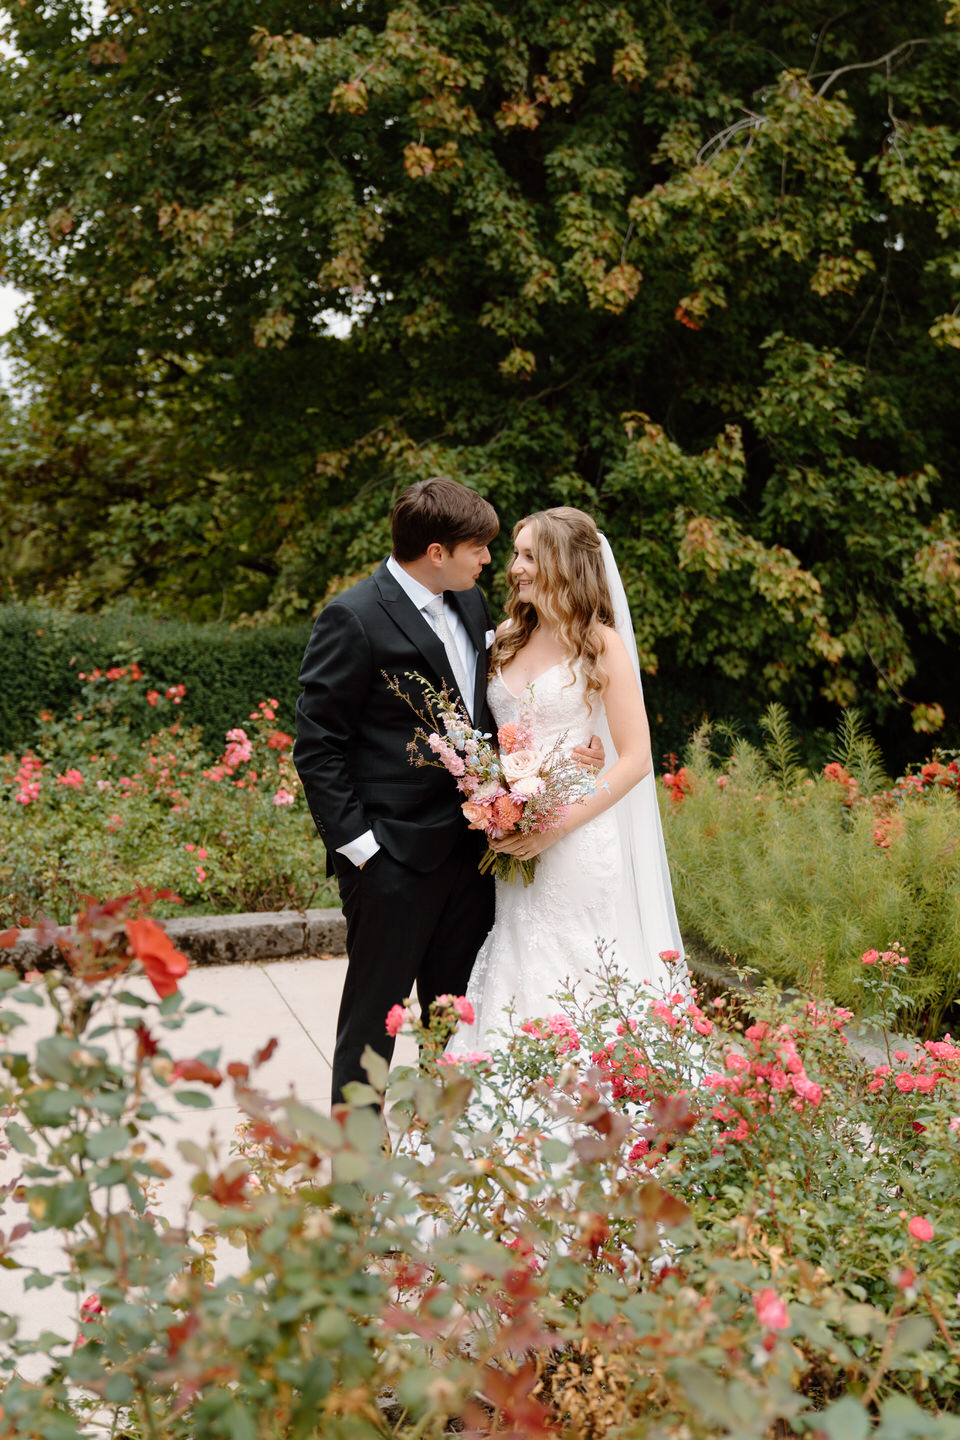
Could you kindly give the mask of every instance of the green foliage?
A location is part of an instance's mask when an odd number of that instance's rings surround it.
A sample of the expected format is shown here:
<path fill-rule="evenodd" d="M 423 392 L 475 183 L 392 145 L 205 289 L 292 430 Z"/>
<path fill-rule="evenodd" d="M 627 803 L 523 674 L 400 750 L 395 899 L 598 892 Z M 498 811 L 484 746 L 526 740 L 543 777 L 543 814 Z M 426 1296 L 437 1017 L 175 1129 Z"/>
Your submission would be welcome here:
<path fill-rule="evenodd" d="M 11 1438 L 79 1436 L 96 1423 L 159 1440 L 287 1435 L 342 1440 L 438 1440 L 460 1424 L 472 1433 L 647 1440 L 673 1432 L 704 1440 L 725 1432 L 752 1440 L 783 1434 L 925 1436 L 956 1440 L 959 1197 L 955 1129 L 960 1052 L 950 1045 L 899 1065 L 900 1085 L 866 1070 L 847 1049 L 843 1012 L 760 997 L 757 1024 L 718 1029 L 689 996 L 649 1001 L 598 964 L 598 989 L 586 1005 L 562 995 L 563 1013 L 509 1031 L 494 1057 L 390 1074 L 375 1062 L 353 1101 L 384 1100 L 395 1143 L 385 1154 L 380 1117 L 369 1107 L 323 1116 L 291 1096 L 273 1103 L 257 1083 L 269 1045 L 249 1062 L 174 1054 L 184 1003 L 174 988 L 154 1010 L 129 980 L 146 921 L 114 901 L 87 913 L 64 939 L 64 968 L 27 987 L 0 971 L 5 1047 L 0 1097 L 16 1116 L 9 1132 L 23 1174 L 20 1190 L 0 1192 L 0 1207 L 16 1219 L 2 1256 L 7 1266 L 66 1285 L 61 1332 L 39 1337 L 51 1368 L 31 1383 L 16 1368 L 39 1344 L 0 1318 L 4 1432 Z M 246 1118 L 232 1159 L 215 1144 L 180 1143 L 193 1194 L 187 1223 L 164 1224 L 158 1123 L 184 1082 L 206 1095 L 229 1083 Z M 212 1257 L 223 1238 L 247 1251 L 241 1275 L 220 1278 Z M 415 1033 L 436 1056 L 454 1020 L 452 1003 Z M 32 1233 L 46 1231 L 66 1242 L 62 1263 L 47 1242 L 38 1264 Z"/>
<path fill-rule="evenodd" d="M 576 502 L 598 514 L 625 566 L 645 667 L 686 698 L 684 719 L 734 711 L 715 688 L 801 708 L 809 725 L 853 702 L 896 734 L 955 727 L 960 691 L 951 658 L 960 629 L 960 536 L 953 384 L 957 363 L 957 11 L 934 0 L 837 12 L 818 0 L 727 8 L 686 0 L 665 15 L 647 0 L 560 9 L 548 0 L 425 8 L 411 0 L 348 8 L 240 0 L 194 13 L 167 0 L 91 13 L 76 0 L 10 7 L 0 115 L 4 144 L 0 221 L 3 271 L 33 297 L 12 345 L 31 397 L 0 417 L 0 548 L 6 573 L 54 587 L 72 575 L 86 603 L 129 592 L 193 614 L 296 616 L 382 555 L 390 497 L 402 483 L 442 469 L 490 494 L 508 522 L 545 503 Z"/>
<path fill-rule="evenodd" d="M 209 748 L 219 747 L 226 730 L 244 722 L 249 712 L 251 695 L 276 697 L 291 722 L 299 689 L 297 676 L 310 628 L 305 624 L 242 628 L 150 617 L 122 606 L 96 617 L 38 602 L 0 604 L 0 748 L 14 748 L 35 743 L 41 710 L 65 722 L 86 708 L 91 696 L 79 674 L 137 663 L 147 677 L 147 684 L 125 695 L 127 706 L 123 717 L 135 738 L 144 739 L 156 730 L 156 715 L 141 697 L 152 684 L 163 692 L 173 683 L 187 686 L 178 715 L 187 726 L 200 726 Z"/>
<path fill-rule="evenodd" d="M 834 760 L 813 776 L 797 764 L 795 743 L 784 712 L 775 707 L 764 717 L 768 742 L 764 750 L 738 739 L 724 758 L 712 752 L 710 730 L 699 731 L 677 776 L 670 775 L 663 815 L 679 917 L 684 934 L 782 984 L 821 990 L 832 1000 L 859 1009 L 862 995 L 861 954 L 900 942 L 911 961 L 904 978 L 905 1013 L 926 1034 L 937 1034 L 960 986 L 960 821 L 956 762 L 934 761 L 889 789 L 875 744 L 856 715 L 846 717 L 838 735 Z"/>

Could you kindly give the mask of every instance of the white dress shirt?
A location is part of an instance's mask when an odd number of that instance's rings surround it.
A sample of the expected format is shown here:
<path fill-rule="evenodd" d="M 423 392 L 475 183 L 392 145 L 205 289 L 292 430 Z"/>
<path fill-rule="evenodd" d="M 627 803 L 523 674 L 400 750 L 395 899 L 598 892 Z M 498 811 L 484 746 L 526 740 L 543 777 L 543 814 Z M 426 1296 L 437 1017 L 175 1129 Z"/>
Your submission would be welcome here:
<path fill-rule="evenodd" d="M 421 611 L 426 622 L 435 630 L 431 617 L 424 608 L 434 600 L 436 592 L 430 590 L 406 571 L 391 554 L 387 559 L 386 564 L 388 570 L 417 609 Z M 463 661 L 466 674 L 471 675 L 475 673 L 477 653 L 466 628 L 457 610 L 445 600 L 443 608 L 448 627 Z M 368 829 L 361 836 L 336 849 L 355 865 L 360 866 L 373 857 L 380 848 L 372 830 Z M 471 709 L 474 696 L 464 697 Z"/>

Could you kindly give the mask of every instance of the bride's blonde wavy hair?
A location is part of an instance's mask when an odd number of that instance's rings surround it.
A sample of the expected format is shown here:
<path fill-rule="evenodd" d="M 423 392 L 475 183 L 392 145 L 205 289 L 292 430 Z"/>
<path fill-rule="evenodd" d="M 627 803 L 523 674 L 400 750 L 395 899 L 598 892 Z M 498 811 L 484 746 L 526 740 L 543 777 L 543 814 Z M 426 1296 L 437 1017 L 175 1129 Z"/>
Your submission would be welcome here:
<path fill-rule="evenodd" d="M 562 506 L 529 515 L 514 525 L 513 540 L 526 525 L 533 531 L 531 547 L 538 568 L 533 588 L 534 603 L 519 599 L 517 583 L 508 569 L 507 628 L 495 639 L 491 654 L 491 672 L 503 668 L 525 644 L 541 621 L 554 627 L 570 662 L 580 661 L 588 697 L 592 694 L 602 695 L 608 682 L 601 663 L 606 644 L 600 627 L 615 625 L 597 525 L 590 516 L 573 507 Z"/>

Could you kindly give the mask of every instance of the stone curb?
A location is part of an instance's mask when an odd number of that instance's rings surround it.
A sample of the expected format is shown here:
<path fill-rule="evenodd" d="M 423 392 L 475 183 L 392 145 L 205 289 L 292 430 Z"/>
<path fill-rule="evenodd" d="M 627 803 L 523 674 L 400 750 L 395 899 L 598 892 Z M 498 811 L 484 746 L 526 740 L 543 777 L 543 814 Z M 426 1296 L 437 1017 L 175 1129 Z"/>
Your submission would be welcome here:
<path fill-rule="evenodd" d="M 346 944 L 346 922 L 340 909 L 321 908 L 302 911 L 287 911 L 176 918 L 163 921 L 164 926 L 171 939 L 193 964 L 207 966 L 228 965 L 298 955 L 325 957 L 345 954 Z M 0 964 L 11 964 L 21 971 L 32 968 L 43 969 L 57 962 L 58 954 L 55 948 L 40 946 L 34 937 L 35 932 L 27 930 L 11 949 L 0 953 Z"/>

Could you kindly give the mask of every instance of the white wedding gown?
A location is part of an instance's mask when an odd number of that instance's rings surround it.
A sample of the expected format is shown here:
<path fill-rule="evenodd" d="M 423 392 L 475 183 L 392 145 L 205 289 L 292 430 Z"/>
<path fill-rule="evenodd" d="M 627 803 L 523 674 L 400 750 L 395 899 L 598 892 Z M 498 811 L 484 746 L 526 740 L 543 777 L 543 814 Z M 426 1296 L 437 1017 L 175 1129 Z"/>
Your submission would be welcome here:
<path fill-rule="evenodd" d="M 599 943 L 631 980 L 649 980 L 659 989 L 669 977 L 660 959 L 618 950 L 618 909 L 633 878 L 625 872 L 615 805 L 555 843 L 540 855 L 532 883 L 496 881 L 495 922 L 477 957 L 466 994 L 475 1009 L 475 1024 L 461 1026 L 448 1048 L 452 1055 L 489 1050 L 502 1043 L 497 1032 L 507 1029 L 510 1007 L 516 1024 L 557 1011 L 556 992 L 578 981 L 578 996 L 584 1000 L 595 988 Z M 565 751 L 588 744 L 592 733 L 608 734 L 600 700 L 589 706 L 578 667 L 563 662 L 542 673 L 517 698 L 496 673 L 488 684 L 488 702 L 498 726 L 514 721 L 530 725 L 538 749 L 549 750 L 558 740 Z M 608 766 L 613 761 L 605 738 Z"/>

